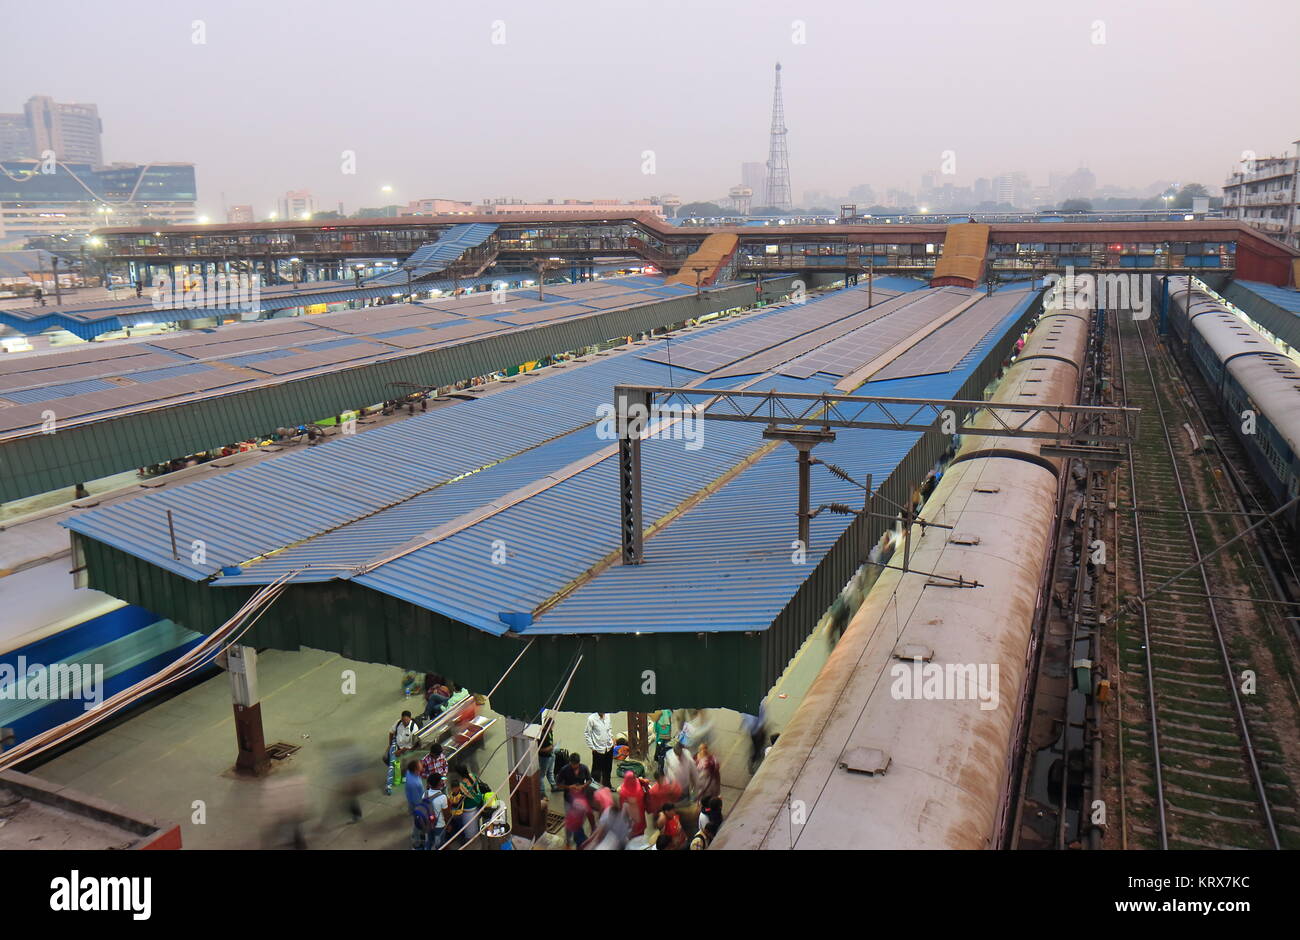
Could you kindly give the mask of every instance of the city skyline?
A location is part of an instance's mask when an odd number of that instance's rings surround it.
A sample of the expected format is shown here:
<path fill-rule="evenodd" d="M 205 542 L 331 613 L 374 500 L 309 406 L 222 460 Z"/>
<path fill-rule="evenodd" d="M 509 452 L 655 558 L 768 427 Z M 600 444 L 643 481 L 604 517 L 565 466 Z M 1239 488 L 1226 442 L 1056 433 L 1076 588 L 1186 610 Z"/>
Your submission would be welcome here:
<path fill-rule="evenodd" d="M 310 190 L 321 207 L 361 207 L 436 197 L 458 199 L 639 198 L 676 192 L 686 202 L 713 198 L 737 184 L 737 166 L 764 155 L 770 116 L 772 63 L 781 59 L 794 195 L 813 189 L 836 193 L 867 182 L 878 191 L 915 186 L 921 174 L 956 165 L 948 179 L 963 185 L 1019 170 L 1039 184 L 1050 174 L 1088 166 L 1102 184 L 1138 189 L 1159 178 L 1200 182 L 1217 192 L 1245 148 L 1264 156 L 1289 153 L 1294 131 L 1279 108 L 1233 108 L 1233 82 L 1196 82 L 1197 71 L 1223 42 L 1250 40 L 1267 12 L 1271 31 L 1300 24 L 1300 11 L 1277 3 L 1245 2 L 1234 20 L 1205 30 L 1215 8 L 1200 2 L 1175 22 L 1158 11 L 1102 1 L 1085 16 L 1064 17 L 1018 1 L 972 10 L 942 2 L 921 22 L 898 13 L 754 3 L 741 18 L 728 9 L 692 10 L 693 31 L 683 35 L 671 27 L 684 4 L 612 3 L 589 7 L 560 23 L 522 3 L 504 2 L 495 13 L 450 16 L 402 8 L 413 36 L 437 36 L 426 56 L 392 56 L 392 37 L 361 31 L 350 39 L 349 60 L 383 62 L 371 70 L 327 68 L 336 4 L 227 4 L 197 19 L 187 13 L 147 18 L 109 50 L 98 41 L 115 13 L 55 2 L 28 15 L 66 39 L 67 64 L 56 77 L 28 87 L 44 53 L 28 45 L 11 50 L 0 70 L 16 106 L 32 94 L 99 105 L 106 162 L 195 162 L 200 212 L 216 220 L 230 205 L 247 204 L 267 215 L 287 190 Z M 1197 111 L 1216 115 L 1215 133 L 1181 135 L 1176 145 L 1141 114 L 1184 108 L 1187 88 L 1197 88 Z M 1255 62 L 1261 87 L 1295 87 L 1300 65 L 1284 56 Z M 725 109 L 680 107 L 703 87 L 726 86 Z M 865 109 L 848 112 L 835 102 L 844 88 L 860 88 Z M 631 72 L 654 93 L 638 97 L 624 82 L 592 80 Z M 881 34 L 925 37 L 924 46 L 868 41 Z M 1046 68 L 1059 77 L 1018 86 L 1017 78 Z M 523 87 L 544 103 L 537 108 L 517 107 Z M 372 10 L 378 19 L 398 10 L 381 2 Z M 643 21 L 636 32 L 623 28 L 630 14 Z M 886 86 L 874 74 L 907 76 Z M 159 74 L 183 75 L 184 81 L 158 82 Z M 720 54 L 734 43 L 745 56 Z M 565 89 L 582 88 L 580 104 Z"/>

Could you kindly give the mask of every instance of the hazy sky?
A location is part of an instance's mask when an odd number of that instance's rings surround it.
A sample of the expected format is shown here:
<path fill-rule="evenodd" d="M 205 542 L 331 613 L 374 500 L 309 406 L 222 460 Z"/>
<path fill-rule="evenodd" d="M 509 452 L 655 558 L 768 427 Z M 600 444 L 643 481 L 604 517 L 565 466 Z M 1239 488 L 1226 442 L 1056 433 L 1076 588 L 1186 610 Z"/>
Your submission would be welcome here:
<path fill-rule="evenodd" d="M 915 188 L 922 173 L 939 171 L 943 151 L 955 151 L 957 184 L 1020 169 L 1040 184 L 1050 171 L 1090 166 L 1100 182 L 1139 187 L 1159 178 L 1219 185 L 1243 149 L 1282 154 L 1300 134 L 1299 0 L 932 0 L 928 2 L 725 0 L 473 0 L 467 3 L 316 0 L 42 0 L 38 3 L 0 0 L 8 33 L 0 57 L 0 111 L 17 111 L 33 93 L 100 105 L 106 160 L 196 162 L 202 210 L 217 218 L 224 203 L 252 203 L 263 214 L 286 189 L 309 188 L 322 207 L 374 205 L 423 197 L 628 198 L 673 192 L 688 200 L 718 196 L 739 181 L 740 162 L 766 160 L 773 62 L 782 61 L 792 185 L 796 203 L 809 188 L 841 193 L 857 183 Z M 355 151 L 355 174 L 343 173 L 343 151 Z M 654 175 L 643 174 L 643 151 L 654 151 Z M 207 42 L 194 43 L 197 20 Z"/>

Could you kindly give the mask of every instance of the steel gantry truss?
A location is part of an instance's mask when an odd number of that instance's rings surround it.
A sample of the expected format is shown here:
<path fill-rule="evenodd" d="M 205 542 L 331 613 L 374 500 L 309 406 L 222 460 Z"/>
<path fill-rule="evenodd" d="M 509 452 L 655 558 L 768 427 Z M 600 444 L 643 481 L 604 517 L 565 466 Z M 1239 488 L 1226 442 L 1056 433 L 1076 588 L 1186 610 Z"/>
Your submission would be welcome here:
<path fill-rule="evenodd" d="M 619 384 L 614 390 L 619 452 L 620 508 L 623 564 L 641 564 L 644 557 L 644 524 L 641 493 L 641 442 L 665 422 L 682 418 L 765 424 L 764 438 L 791 442 L 799 452 L 800 504 L 798 511 L 800 537 L 807 543 L 807 523 L 811 516 L 807 477 L 812 461 L 807 451 L 820 442 L 834 440 L 833 428 L 870 429 L 1037 439 L 1053 443 L 1046 454 L 1115 460 L 1112 445 L 1134 442 L 1140 409 L 1089 405 L 1039 405 L 982 401 L 859 396 L 843 394 L 711 389 Z"/>

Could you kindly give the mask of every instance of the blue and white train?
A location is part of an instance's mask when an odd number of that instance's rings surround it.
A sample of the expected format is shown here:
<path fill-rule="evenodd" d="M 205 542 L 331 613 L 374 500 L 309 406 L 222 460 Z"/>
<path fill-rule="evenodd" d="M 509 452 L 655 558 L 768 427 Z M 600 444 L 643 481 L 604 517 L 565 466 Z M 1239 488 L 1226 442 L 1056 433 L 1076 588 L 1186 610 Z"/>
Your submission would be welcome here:
<path fill-rule="evenodd" d="M 1228 422 L 1278 506 L 1298 496 L 1300 486 L 1300 366 L 1241 317 L 1194 283 L 1189 298 L 1186 278 L 1169 277 L 1168 281 L 1169 301 L 1168 318 L 1172 332 L 1182 342 L 1228 416 Z M 1285 514 L 1294 531 L 1300 531 L 1300 506 L 1292 505 Z"/>
<path fill-rule="evenodd" d="M 0 726 L 13 732 L 3 746 L 12 746 L 71 719 L 84 710 L 160 670 L 201 641 L 202 635 L 96 590 L 73 590 L 66 557 L 0 576 Z"/>

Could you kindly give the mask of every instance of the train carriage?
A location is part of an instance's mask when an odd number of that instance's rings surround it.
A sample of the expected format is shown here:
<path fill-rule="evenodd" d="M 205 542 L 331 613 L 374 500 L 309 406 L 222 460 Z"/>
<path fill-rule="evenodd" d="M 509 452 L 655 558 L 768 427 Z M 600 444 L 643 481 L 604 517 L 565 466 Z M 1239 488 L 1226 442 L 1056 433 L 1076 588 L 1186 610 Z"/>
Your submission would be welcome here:
<path fill-rule="evenodd" d="M 1237 437 L 1261 479 L 1279 506 L 1300 494 L 1300 392 L 1300 367 L 1276 346 L 1206 291 L 1193 286 L 1189 299 L 1186 278 L 1169 278 L 1169 320 L 1173 334 L 1183 341 L 1193 362 L 1211 387 Z M 1294 530 L 1300 529 L 1300 513 L 1294 505 L 1285 514 Z"/>

